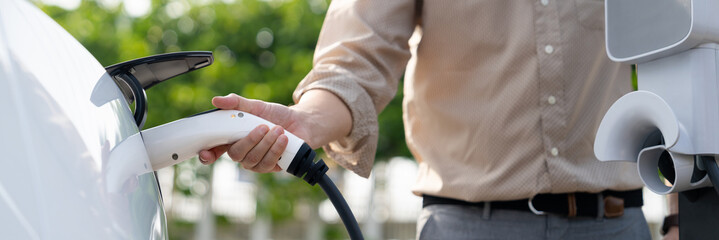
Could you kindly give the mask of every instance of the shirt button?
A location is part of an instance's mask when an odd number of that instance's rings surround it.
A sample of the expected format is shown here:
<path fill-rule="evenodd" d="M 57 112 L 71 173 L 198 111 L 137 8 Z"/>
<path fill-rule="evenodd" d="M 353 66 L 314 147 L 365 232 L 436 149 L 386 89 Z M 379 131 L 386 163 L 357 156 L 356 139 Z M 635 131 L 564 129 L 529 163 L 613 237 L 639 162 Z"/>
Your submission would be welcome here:
<path fill-rule="evenodd" d="M 556 147 L 552 147 L 554 148 L 551 148 L 550 152 L 552 156 L 556 156 L 554 157 L 558 156 L 559 153 L 557 148 Z"/>
<path fill-rule="evenodd" d="M 540 1 L 543 6 L 547 6 L 549 4 L 549 0 L 540 0 Z"/>
<path fill-rule="evenodd" d="M 547 100 L 547 101 L 550 105 L 554 105 L 556 102 L 556 98 L 553 96 L 549 96 Z"/>
<path fill-rule="evenodd" d="M 552 45 L 546 45 L 544 49 L 547 54 L 549 54 L 553 53 L 554 49 Z"/>

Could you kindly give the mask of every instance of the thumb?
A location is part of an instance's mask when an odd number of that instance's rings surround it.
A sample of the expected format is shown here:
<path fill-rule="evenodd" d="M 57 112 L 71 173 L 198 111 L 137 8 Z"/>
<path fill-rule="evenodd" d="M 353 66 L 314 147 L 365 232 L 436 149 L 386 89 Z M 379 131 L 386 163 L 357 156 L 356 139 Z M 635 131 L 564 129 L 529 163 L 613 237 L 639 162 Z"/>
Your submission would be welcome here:
<path fill-rule="evenodd" d="M 217 96 L 212 99 L 212 103 L 215 107 L 226 110 L 229 109 L 238 110 L 246 112 L 257 115 L 260 110 L 263 109 L 263 102 L 255 100 L 250 100 L 233 93 L 223 96 Z"/>
<path fill-rule="evenodd" d="M 212 104 L 216 107 L 222 109 L 232 109 L 246 112 L 265 119 L 276 124 L 286 127 L 285 125 L 290 118 L 289 118 L 291 114 L 288 107 L 274 103 L 270 103 L 259 100 L 245 98 L 233 93 L 226 96 L 217 96 L 212 99 Z"/>

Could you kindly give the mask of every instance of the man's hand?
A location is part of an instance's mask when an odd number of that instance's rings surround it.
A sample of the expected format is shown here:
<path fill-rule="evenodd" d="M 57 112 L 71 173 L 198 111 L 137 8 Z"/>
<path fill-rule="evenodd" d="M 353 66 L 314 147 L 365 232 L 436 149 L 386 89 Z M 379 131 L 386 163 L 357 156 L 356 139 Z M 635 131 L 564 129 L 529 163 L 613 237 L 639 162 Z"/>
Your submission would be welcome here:
<path fill-rule="evenodd" d="M 288 139 L 283 130 L 287 129 L 300 138 L 305 139 L 308 137 L 301 124 L 295 124 L 299 122 L 299 113 L 283 105 L 255 100 L 246 99 L 235 94 L 231 94 L 223 97 L 214 97 L 211 102 L 216 108 L 225 109 L 240 110 L 257 116 L 276 124 L 272 129 L 265 125 L 260 125 L 253 130 L 245 137 L 232 144 L 218 146 L 208 150 L 204 150 L 199 153 L 200 161 L 204 164 L 209 164 L 215 162 L 225 151 L 235 161 L 240 163 L 246 169 L 258 172 L 273 172 L 280 171 L 280 167 L 276 163 L 287 145 Z"/>
<path fill-rule="evenodd" d="M 302 139 L 314 149 L 326 144 L 336 139 L 349 134 L 352 124 L 351 116 L 348 109 L 340 99 L 332 93 L 322 90 L 312 90 L 305 93 L 299 103 L 291 107 L 278 104 L 244 98 L 235 94 L 231 94 L 223 97 L 214 97 L 211 102 L 215 107 L 226 110 L 230 109 L 243 111 L 252 114 L 276 124 L 273 128 L 263 125 L 258 126 L 245 137 L 232 144 L 218 146 L 210 149 L 201 151 L 198 156 L 203 164 L 211 164 L 219 158 L 225 151 L 235 161 L 241 164 L 243 168 L 260 173 L 281 171 L 277 163 L 288 143 L 288 138 L 284 133 L 285 129 Z"/>

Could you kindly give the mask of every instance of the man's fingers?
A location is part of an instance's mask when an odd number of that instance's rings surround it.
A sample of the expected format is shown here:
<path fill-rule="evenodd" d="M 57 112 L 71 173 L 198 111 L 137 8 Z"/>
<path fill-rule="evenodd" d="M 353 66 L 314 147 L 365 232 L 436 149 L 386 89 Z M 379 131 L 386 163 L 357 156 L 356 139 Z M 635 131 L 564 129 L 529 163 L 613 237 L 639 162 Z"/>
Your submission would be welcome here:
<path fill-rule="evenodd" d="M 260 125 L 254 129 L 245 137 L 239 140 L 233 144 L 228 150 L 228 155 L 235 161 L 240 163 L 244 162 L 247 154 L 251 150 L 262 140 L 269 131 L 269 127 L 266 125 Z"/>
<path fill-rule="evenodd" d="M 242 162 L 242 166 L 248 170 L 252 170 L 258 172 L 264 172 L 269 171 L 271 167 L 276 164 L 274 162 L 270 165 L 267 163 L 261 164 L 265 156 L 277 140 L 278 137 L 284 133 L 284 129 L 279 126 L 275 126 L 265 135 L 263 139 L 248 152 Z"/>
<path fill-rule="evenodd" d="M 230 94 L 225 96 L 219 96 L 213 97 L 212 102 L 213 105 L 218 108 L 223 109 L 234 109 L 239 110 L 238 107 L 241 100 L 241 97 L 233 93 Z"/>
<path fill-rule="evenodd" d="M 278 167 L 277 162 L 280 157 L 285 149 L 288 143 L 288 139 L 286 135 L 283 134 L 278 136 L 270 148 L 262 158 L 263 159 L 250 170 L 263 173 L 267 172 L 271 172 L 275 170 L 275 167 Z"/>
<path fill-rule="evenodd" d="M 198 156 L 201 163 L 206 165 L 214 163 L 217 159 L 229 149 L 230 145 L 222 145 L 206 150 L 204 150 L 198 153 Z"/>
<path fill-rule="evenodd" d="M 234 93 L 232 93 L 225 96 L 217 96 L 212 98 L 212 104 L 216 107 L 222 109 L 231 109 L 249 112 L 254 114 L 258 114 L 257 111 L 261 111 L 264 103 L 260 101 L 252 99 L 247 99 L 238 95 Z"/>
<path fill-rule="evenodd" d="M 222 109 L 230 109 L 242 111 L 250 113 L 261 117 L 265 115 L 267 110 L 271 104 L 259 100 L 251 99 L 247 99 L 236 94 L 232 93 L 225 96 L 217 96 L 212 98 L 212 104 L 216 107 Z"/>
<path fill-rule="evenodd" d="M 215 154 L 208 150 L 203 150 L 198 153 L 198 157 L 200 162 L 205 165 L 210 164 L 208 163 L 214 160 L 211 160 L 215 158 Z"/>

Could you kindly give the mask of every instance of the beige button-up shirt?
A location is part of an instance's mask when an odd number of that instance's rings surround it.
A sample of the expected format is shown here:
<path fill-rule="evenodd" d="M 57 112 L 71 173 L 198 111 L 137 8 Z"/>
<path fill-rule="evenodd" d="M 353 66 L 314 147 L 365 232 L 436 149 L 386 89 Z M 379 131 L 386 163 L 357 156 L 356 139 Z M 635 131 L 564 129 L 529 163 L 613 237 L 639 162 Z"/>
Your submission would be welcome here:
<path fill-rule="evenodd" d="M 416 0 L 334 0 L 329 7 L 316 49 L 313 69 L 299 85 L 294 95 L 295 102 L 309 89 L 325 89 L 338 95 L 350 109 L 353 117 L 353 128 L 349 136 L 323 147 L 335 161 L 362 176 L 369 176 L 377 144 L 377 115 L 393 98 L 404 71 L 404 120 L 407 143 L 420 166 L 414 192 L 471 201 L 510 200 L 528 198 L 540 193 L 591 192 L 637 189 L 642 186 L 634 164 L 598 162 L 593 153 L 594 137 L 603 115 L 616 99 L 631 90 L 630 66 L 611 62 L 605 54 L 603 26 L 603 0 L 425 0 L 419 5 Z"/>

